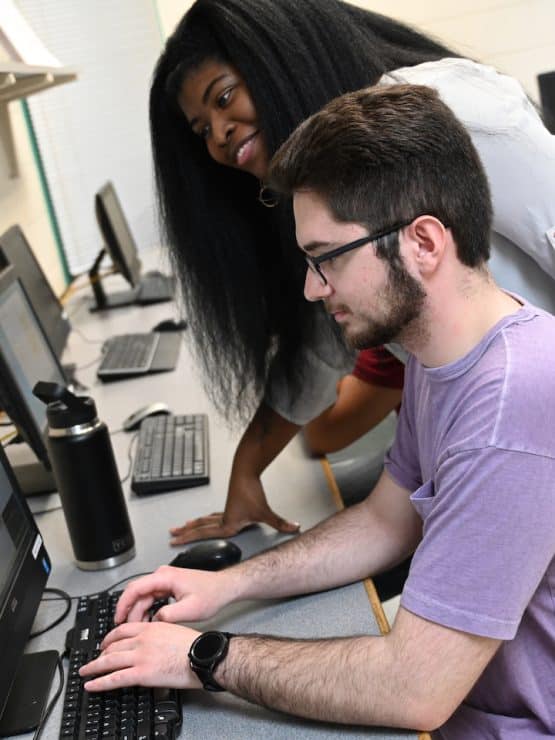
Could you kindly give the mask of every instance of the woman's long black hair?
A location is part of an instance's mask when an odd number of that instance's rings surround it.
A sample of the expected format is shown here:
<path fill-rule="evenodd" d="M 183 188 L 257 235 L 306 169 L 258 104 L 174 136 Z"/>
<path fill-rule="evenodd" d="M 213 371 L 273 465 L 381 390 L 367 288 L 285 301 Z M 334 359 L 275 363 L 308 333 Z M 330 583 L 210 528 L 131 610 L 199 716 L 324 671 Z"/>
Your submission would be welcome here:
<path fill-rule="evenodd" d="M 198 356 L 202 361 L 207 389 L 218 408 L 228 416 L 247 418 L 263 391 L 270 369 L 286 380 L 292 398 L 300 394 L 306 381 L 300 350 L 322 340 L 322 330 L 314 327 L 319 305 L 306 303 L 303 294 L 305 263 L 296 246 L 290 203 L 268 210 L 257 201 L 260 184 L 252 176 L 217 164 L 209 157 L 204 142 L 192 132 L 175 99 L 186 73 L 208 59 L 229 62 L 239 70 L 252 96 L 268 150 L 272 154 L 300 122 L 339 94 L 374 84 L 386 71 L 455 55 L 436 42 L 388 18 L 336 0 L 197 0 L 173 32 L 156 66 L 150 96 L 151 135 L 162 226 L 183 291 L 183 297 Z M 330 323 L 328 342 L 336 342 L 338 357 L 345 350 Z"/>

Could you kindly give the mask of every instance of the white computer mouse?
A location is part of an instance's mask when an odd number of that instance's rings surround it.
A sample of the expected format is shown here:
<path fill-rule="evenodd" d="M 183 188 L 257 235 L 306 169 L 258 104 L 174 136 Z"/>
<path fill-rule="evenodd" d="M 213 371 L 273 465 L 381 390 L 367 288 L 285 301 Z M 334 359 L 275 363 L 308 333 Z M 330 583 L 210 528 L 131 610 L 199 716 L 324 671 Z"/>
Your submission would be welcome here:
<path fill-rule="evenodd" d="M 154 402 L 139 409 L 124 420 L 122 427 L 124 431 L 133 431 L 139 428 L 142 421 L 146 418 L 154 415 L 165 414 L 170 414 L 171 412 L 167 404 L 163 402 Z"/>

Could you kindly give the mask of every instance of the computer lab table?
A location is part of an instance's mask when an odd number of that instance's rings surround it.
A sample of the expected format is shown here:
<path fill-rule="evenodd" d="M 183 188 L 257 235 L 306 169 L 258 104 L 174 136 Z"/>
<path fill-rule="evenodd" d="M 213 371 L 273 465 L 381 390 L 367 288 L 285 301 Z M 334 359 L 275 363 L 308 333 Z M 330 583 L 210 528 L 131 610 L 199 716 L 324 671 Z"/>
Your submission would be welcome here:
<path fill-rule="evenodd" d="M 70 541 L 60 507 L 36 514 L 36 520 L 54 565 L 48 584 L 75 596 L 102 590 L 121 580 L 169 562 L 177 553 L 169 544 L 168 529 L 189 519 L 223 509 L 232 458 L 241 430 L 229 428 L 215 412 L 204 390 L 198 367 L 191 352 L 189 332 L 184 332 L 178 367 L 174 371 L 103 384 L 95 376 L 102 341 L 113 334 L 148 330 L 160 320 L 178 316 L 178 307 L 171 303 L 113 309 L 107 312 L 89 313 L 89 291 L 79 291 L 67 306 L 73 328 L 64 360 L 77 364 L 77 377 L 97 403 L 99 416 L 109 427 L 121 478 L 127 474 L 131 463 L 133 434 L 120 431 L 124 418 L 148 402 L 165 401 L 174 413 L 207 413 L 209 418 L 210 484 L 200 487 L 138 498 L 129 488 L 129 477 L 123 487 L 136 541 L 136 557 L 124 564 L 104 571 L 86 572 L 75 567 Z M 280 601 L 250 602 L 230 606 L 208 622 L 193 625 L 199 629 L 215 628 L 236 632 L 254 632 L 304 638 L 382 633 L 389 629 L 370 580 L 338 589 Z M 254 706 L 228 693 L 212 694 L 201 691 L 183 692 L 183 723 L 179 737 L 212 740 L 256 738 L 418 738 L 416 732 L 312 722 Z M 306 455 L 302 442 L 297 436 L 263 473 L 263 484 L 271 506 L 306 529 L 334 513 L 341 500 L 329 467 Z M 262 524 L 232 537 L 246 558 L 286 538 Z M 63 651 L 66 631 L 73 625 L 74 608 L 61 625 L 29 642 L 28 651 L 54 648 Z M 47 625 L 63 608 L 63 602 L 42 602 L 34 629 Z M 41 736 L 47 740 L 58 737 L 62 703 L 61 697 Z M 56 497 L 32 500 L 34 509 L 56 507 Z M 121 287 L 114 277 L 114 287 Z"/>

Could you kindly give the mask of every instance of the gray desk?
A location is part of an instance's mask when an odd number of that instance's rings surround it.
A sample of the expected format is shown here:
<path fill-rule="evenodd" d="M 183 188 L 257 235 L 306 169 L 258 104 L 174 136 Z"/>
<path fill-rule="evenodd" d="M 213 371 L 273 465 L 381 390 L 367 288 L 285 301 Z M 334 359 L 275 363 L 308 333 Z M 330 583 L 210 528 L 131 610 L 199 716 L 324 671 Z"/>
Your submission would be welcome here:
<path fill-rule="evenodd" d="M 140 498 L 129 491 L 129 481 L 124 487 L 136 540 L 137 557 L 120 567 L 94 573 L 81 572 L 74 566 L 71 547 L 61 509 L 37 515 L 37 522 L 53 562 L 53 572 L 48 585 L 61 588 L 73 595 L 100 590 L 129 575 L 149 570 L 172 559 L 176 552 L 168 544 L 168 528 L 196 516 L 223 509 L 230 467 L 239 432 L 229 430 L 215 414 L 203 391 L 189 348 L 187 331 L 184 336 L 178 371 L 107 384 L 100 383 L 95 376 L 100 347 L 94 340 L 102 340 L 114 333 L 147 330 L 160 320 L 176 313 L 170 304 L 127 308 L 91 315 L 85 306 L 85 295 L 68 304 L 68 310 L 77 329 L 70 337 L 66 360 L 77 362 L 79 379 L 87 385 L 97 404 L 99 415 L 113 431 L 120 429 L 123 418 L 148 401 L 166 401 L 175 413 L 206 412 L 210 420 L 210 484 L 204 487 Z M 255 602 L 231 606 L 209 624 L 238 632 L 253 631 L 303 637 L 380 633 L 364 584 L 359 583 L 332 591 L 278 602 Z M 416 738 L 416 733 L 321 724 L 291 717 L 253 706 L 228 694 L 214 695 L 196 691 L 184 695 L 184 723 L 180 736 L 194 739 L 339 737 L 366 738 Z M 333 513 L 336 507 L 320 462 L 306 457 L 299 439 L 294 439 L 265 473 L 263 481 L 271 505 L 288 517 L 298 520 L 305 529 Z M 275 544 L 284 537 L 261 525 L 235 537 L 245 557 Z M 29 644 L 29 649 L 63 648 L 65 633 L 72 623 L 73 611 L 63 624 Z M 121 476 L 125 475 L 129 466 L 128 454 L 131 435 L 120 432 L 112 437 Z M 61 609 L 61 603 L 53 602 L 42 606 L 35 626 L 47 625 Z M 46 740 L 58 737 L 61 709 L 60 700 L 43 733 Z"/>

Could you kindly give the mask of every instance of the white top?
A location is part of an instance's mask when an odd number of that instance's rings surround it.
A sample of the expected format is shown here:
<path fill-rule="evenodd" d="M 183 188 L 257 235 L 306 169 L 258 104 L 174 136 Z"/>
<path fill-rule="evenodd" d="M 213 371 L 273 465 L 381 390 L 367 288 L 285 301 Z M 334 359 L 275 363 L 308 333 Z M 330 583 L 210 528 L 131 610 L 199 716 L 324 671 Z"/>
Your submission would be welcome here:
<path fill-rule="evenodd" d="M 536 110 L 517 81 L 487 66 L 465 59 L 448 58 L 400 69 L 383 76 L 378 84 L 395 84 L 402 83 L 427 85 L 434 88 L 467 129 L 483 163 L 489 181 L 494 213 L 489 266 L 496 281 L 502 287 L 555 314 L 555 138 L 543 125 Z M 309 366 L 307 394 L 292 405 L 282 384 L 272 381 L 266 396 L 267 402 L 284 417 L 303 425 L 333 403 L 336 397 L 335 386 L 340 376 L 353 368 L 347 366 L 337 367 L 337 357 L 330 357 L 324 345 L 307 350 Z"/>

